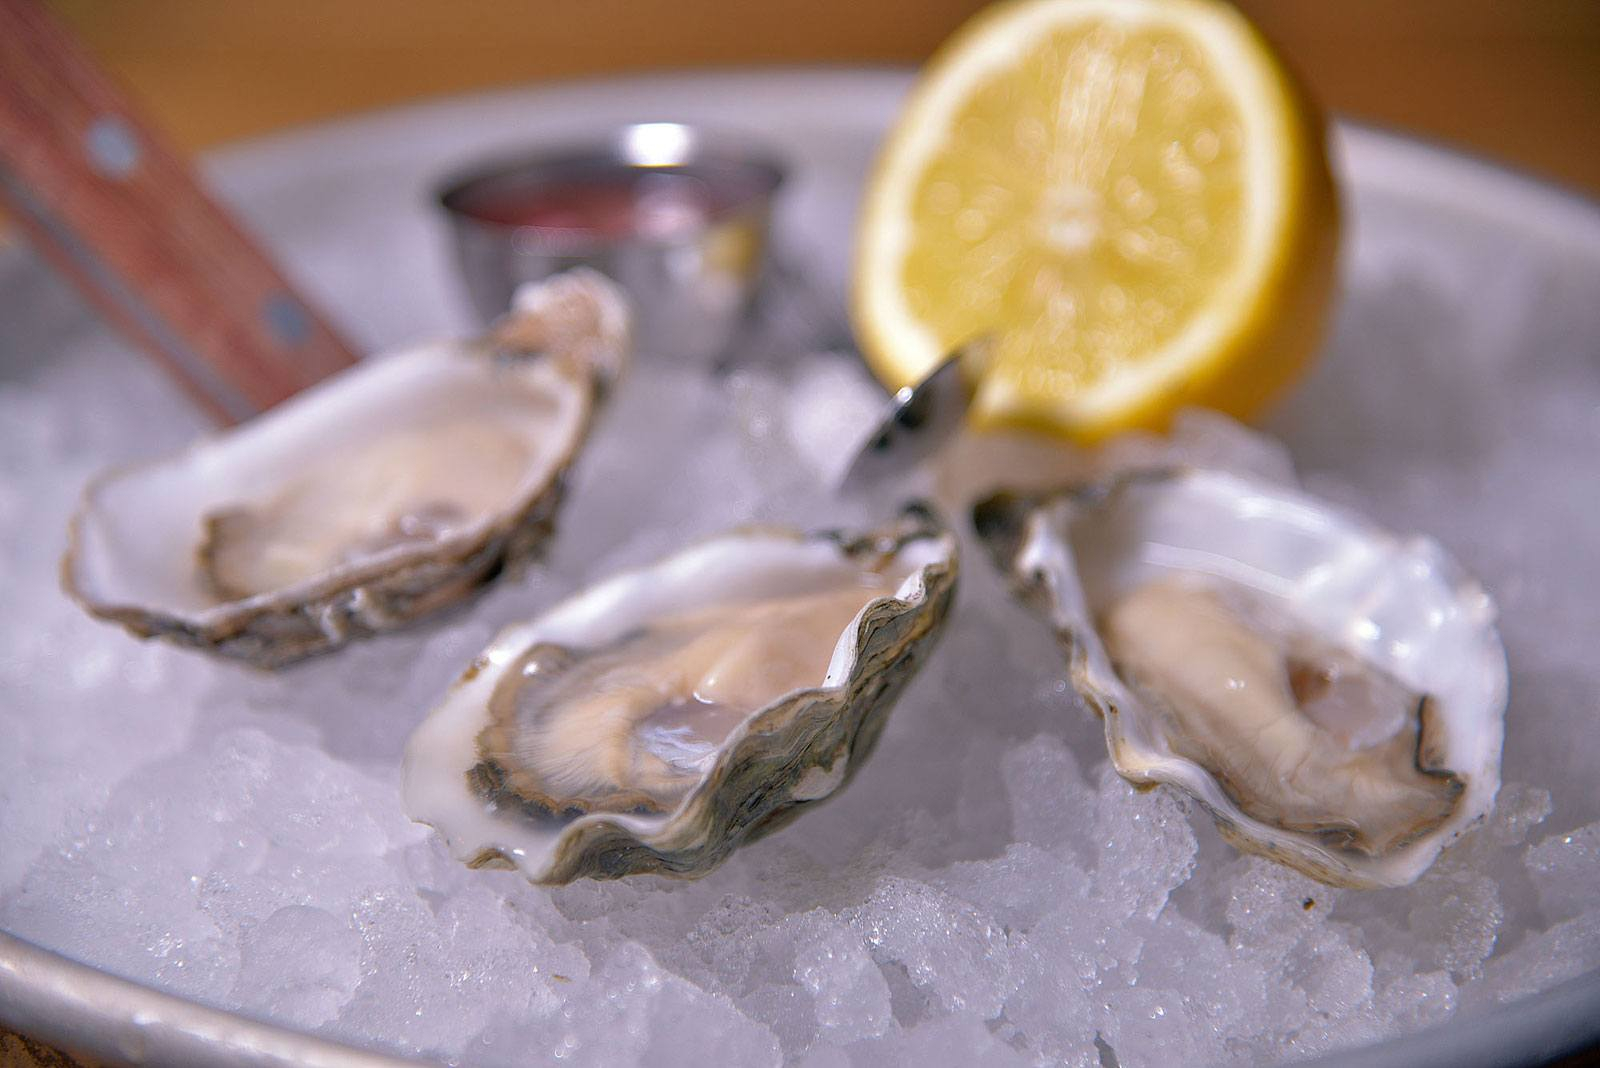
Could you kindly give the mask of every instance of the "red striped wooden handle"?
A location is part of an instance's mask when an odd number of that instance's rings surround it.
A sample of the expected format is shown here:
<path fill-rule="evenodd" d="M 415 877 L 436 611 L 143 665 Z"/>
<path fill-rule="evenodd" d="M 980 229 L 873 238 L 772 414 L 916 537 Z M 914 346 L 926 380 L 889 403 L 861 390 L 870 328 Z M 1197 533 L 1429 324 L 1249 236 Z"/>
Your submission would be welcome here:
<path fill-rule="evenodd" d="M 122 94 L 65 29 L 32 0 L 0 0 L 0 196 L 43 254 L 66 273 L 107 317 L 172 372 L 198 401 L 224 422 L 242 419 L 355 362 L 351 350 L 222 209 L 203 192 L 186 163 L 136 114 Z"/>

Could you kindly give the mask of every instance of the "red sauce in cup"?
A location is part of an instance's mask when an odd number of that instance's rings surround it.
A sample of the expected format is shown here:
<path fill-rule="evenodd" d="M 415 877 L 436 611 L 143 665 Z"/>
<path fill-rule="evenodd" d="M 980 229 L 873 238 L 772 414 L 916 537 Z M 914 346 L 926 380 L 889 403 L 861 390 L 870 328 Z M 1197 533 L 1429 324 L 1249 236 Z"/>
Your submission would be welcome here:
<path fill-rule="evenodd" d="M 549 177 L 535 181 L 507 176 L 499 181 L 486 182 L 462 196 L 455 207 L 463 213 L 487 223 L 540 231 L 555 239 L 612 240 L 633 237 L 664 239 L 694 233 L 751 199 L 759 190 L 713 171 L 697 173 L 686 168 L 640 168 L 617 165 L 594 165 L 579 173 Z"/>

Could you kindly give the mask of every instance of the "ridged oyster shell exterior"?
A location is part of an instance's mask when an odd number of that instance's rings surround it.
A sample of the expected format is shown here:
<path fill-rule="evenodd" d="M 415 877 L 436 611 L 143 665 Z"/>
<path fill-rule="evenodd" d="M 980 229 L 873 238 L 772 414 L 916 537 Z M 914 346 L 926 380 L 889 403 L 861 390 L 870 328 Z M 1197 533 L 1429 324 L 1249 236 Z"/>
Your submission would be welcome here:
<path fill-rule="evenodd" d="M 1332 885 L 1363 888 L 1410 884 L 1429 867 L 1443 847 L 1491 809 L 1498 788 L 1508 670 L 1490 596 L 1430 538 L 1397 538 L 1361 518 L 1295 489 L 1218 470 L 1172 468 L 1126 471 L 1087 486 L 1028 497 L 999 493 L 978 504 L 973 517 L 982 540 L 1021 598 L 1049 622 L 1066 655 L 1070 685 L 1103 721 L 1109 753 L 1119 773 L 1139 787 L 1172 783 L 1195 797 L 1212 813 L 1222 834 L 1238 848 L 1276 860 Z M 1148 581 L 1190 571 L 1248 586 L 1325 640 L 1428 697 L 1444 736 L 1443 749 L 1426 757 L 1458 777 L 1465 788 L 1444 824 L 1377 857 L 1338 848 L 1313 835 L 1269 825 L 1243 812 L 1205 767 L 1172 751 L 1150 708 L 1114 669 L 1096 618 L 1114 598 Z"/>
<path fill-rule="evenodd" d="M 583 445 L 601 392 L 621 367 L 628 348 L 628 311 L 619 290 L 600 275 L 581 270 L 524 289 L 498 337 L 430 345 L 370 358 L 238 427 L 216 434 L 171 457 L 108 473 L 91 483 L 71 524 L 61 571 L 63 587 L 86 610 L 143 638 L 158 638 L 260 667 L 274 668 L 363 637 L 395 629 L 443 608 L 536 556 L 553 529 L 567 473 Z M 500 509 L 438 538 L 362 557 L 287 587 L 239 597 L 219 597 L 196 577 L 208 512 L 225 506 L 240 479 L 229 478 L 230 465 L 249 470 L 259 493 L 270 494 L 276 474 L 258 474 L 276 463 L 288 479 L 316 460 L 324 437 L 347 446 L 369 426 L 380 432 L 410 419 L 427 419 L 442 394 L 505 394 L 506 386 L 556 398 L 557 436 Z"/>
<path fill-rule="evenodd" d="M 410 816 L 437 829 L 454 855 L 471 866 L 516 867 L 535 883 L 563 884 L 579 878 L 612 879 L 644 873 L 697 878 L 717 867 L 736 848 L 779 829 L 845 787 L 871 753 L 901 692 L 934 647 L 952 600 L 958 573 L 957 543 L 930 509 L 912 504 L 893 524 L 864 534 L 811 534 L 768 528 L 741 530 L 704 542 L 643 570 L 620 574 L 579 594 L 533 622 L 508 627 L 473 663 L 407 743 L 403 795 Z M 895 592 L 869 600 L 841 635 L 822 685 L 791 692 L 748 715 L 723 742 L 710 768 L 673 811 L 655 815 L 604 813 L 560 817 L 486 804 L 471 785 L 489 702 L 506 671 L 530 647 L 546 641 L 590 645 L 614 639 L 674 606 L 711 603 L 755 589 L 780 589 L 784 568 L 803 574 L 841 564 L 892 571 Z"/>

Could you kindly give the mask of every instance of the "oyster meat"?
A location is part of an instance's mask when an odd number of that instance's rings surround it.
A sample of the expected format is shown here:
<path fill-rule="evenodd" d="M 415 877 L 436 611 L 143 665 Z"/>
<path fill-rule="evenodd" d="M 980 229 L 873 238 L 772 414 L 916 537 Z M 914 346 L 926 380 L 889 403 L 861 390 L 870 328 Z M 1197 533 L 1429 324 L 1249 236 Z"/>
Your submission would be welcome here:
<path fill-rule="evenodd" d="M 1025 597 L 1049 619 L 1066 650 L 1073 687 L 1103 717 L 1109 750 L 1119 772 L 1135 784 L 1171 783 L 1207 805 L 1230 841 L 1338 886 L 1398 886 L 1416 880 L 1450 840 L 1490 809 L 1497 791 L 1508 674 L 1490 597 L 1430 539 L 1397 539 L 1361 519 L 1294 489 L 1211 469 L 1127 471 L 1088 487 L 1029 499 L 1001 493 L 979 504 L 974 515 L 980 534 Z"/>
<path fill-rule="evenodd" d="M 156 636 L 269 668 L 340 645 L 351 638 L 392 629 L 442 607 L 533 555 L 551 530 L 566 474 L 585 439 L 600 392 L 619 370 L 626 351 L 627 313 L 618 289 L 594 272 L 575 272 L 523 289 L 510 313 L 485 340 L 430 345 L 368 359 L 246 423 L 210 438 L 175 456 L 108 474 L 92 484 L 72 525 L 62 571 L 65 588 L 86 609 L 143 637 Z"/>
<path fill-rule="evenodd" d="M 765 529 L 738 531 L 704 542 L 652 567 L 603 581 L 532 622 L 509 627 L 478 657 L 406 745 L 403 792 L 408 813 L 438 830 L 456 856 L 471 865 L 515 866 L 535 882 L 552 883 L 644 873 L 697 877 L 717 866 L 736 846 L 780 827 L 848 782 L 871 751 L 893 703 L 938 637 L 953 591 L 958 566 L 955 542 L 929 510 L 913 504 L 889 527 L 859 537 Z"/>

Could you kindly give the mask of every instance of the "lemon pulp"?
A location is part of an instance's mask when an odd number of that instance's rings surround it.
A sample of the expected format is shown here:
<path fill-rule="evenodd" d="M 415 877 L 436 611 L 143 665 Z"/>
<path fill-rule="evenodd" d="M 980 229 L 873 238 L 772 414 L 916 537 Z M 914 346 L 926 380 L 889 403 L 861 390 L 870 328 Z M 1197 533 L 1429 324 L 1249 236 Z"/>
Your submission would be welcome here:
<path fill-rule="evenodd" d="M 856 320 L 871 363 L 891 387 L 914 380 L 951 348 L 976 334 L 994 332 L 998 348 L 978 390 L 977 413 L 983 422 L 1044 427 L 1087 439 L 1133 425 L 1159 425 L 1181 404 L 1202 402 L 1246 416 L 1286 382 L 1315 349 L 1331 270 L 1334 206 L 1321 149 L 1321 129 L 1259 36 L 1232 10 L 1193 0 L 1034 0 L 993 9 L 965 28 L 933 62 L 890 140 L 866 202 L 857 261 Z"/>

